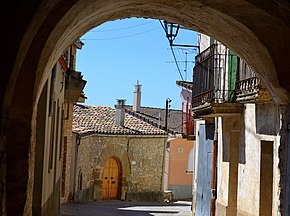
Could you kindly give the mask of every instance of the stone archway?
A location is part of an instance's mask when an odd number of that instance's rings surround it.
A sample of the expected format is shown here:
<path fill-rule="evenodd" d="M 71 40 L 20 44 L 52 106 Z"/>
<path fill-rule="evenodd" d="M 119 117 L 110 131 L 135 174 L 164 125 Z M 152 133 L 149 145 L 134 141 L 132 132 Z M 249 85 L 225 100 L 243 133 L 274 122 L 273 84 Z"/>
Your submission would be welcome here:
<path fill-rule="evenodd" d="M 97 162 L 97 171 L 95 176 L 94 174 L 94 200 L 98 200 L 102 199 L 102 190 L 103 178 L 104 168 L 106 163 L 110 158 L 114 158 L 118 163 L 120 167 L 121 172 L 120 183 L 120 194 L 119 196 L 121 200 L 125 200 L 126 192 L 127 192 L 128 180 L 130 176 L 131 170 L 130 162 L 128 154 L 122 147 L 116 144 L 110 144 L 104 149 L 98 158 L 99 158 Z"/>
<path fill-rule="evenodd" d="M 132 0 L 95 1 L 89 0 L 45 0 L 34 2 L 21 2 L 16 4 L 8 1 L 4 11 L 11 14 L 3 24 L 4 33 L 2 34 L 8 43 L 2 44 L 7 51 L 3 59 L 5 72 L 0 81 L 1 124 L 0 137 L 2 161 L 1 175 L 2 173 L 1 185 L 6 185 L 1 188 L 1 208 L 4 212 L 7 204 L 7 211 L 19 213 L 23 212 L 30 214 L 33 196 L 35 150 L 36 142 L 36 120 L 38 101 L 47 77 L 61 52 L 77 38 L 93 27 L 110 20 L 131 17 L 146 17 L 162 19 L 181 24 L 187 28 L 199 31 L 215 37 L 236 52 L 252 66 L 269 89 L 277 104 L 289 104 L 288 95 L 290 91 L 288 61 L 290 57 L 290 44 L 284 42 L 289 40 L 290 30 L 290 6 L 287 1 L 279 0 L 270 0 L 259 3 L 251 0 L 227 1 L 222 1 L 182 0 L 177 1 L 145 0 L 140 1 Z M 15 25 L 19 33 L 15 34 Z M 14 167 L 21 167 L 20 171 Z"/>

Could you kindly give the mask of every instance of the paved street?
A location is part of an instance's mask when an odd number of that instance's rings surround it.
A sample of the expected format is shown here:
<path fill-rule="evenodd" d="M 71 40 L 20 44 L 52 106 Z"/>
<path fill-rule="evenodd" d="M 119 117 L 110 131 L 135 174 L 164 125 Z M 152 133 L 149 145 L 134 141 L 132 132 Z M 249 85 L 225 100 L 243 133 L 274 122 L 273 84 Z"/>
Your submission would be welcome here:
<path fill-rule="evenodd" d="M 115 215 L 122 216 L 147 216 L 151 215 L 156 216 L 169 216 L 173 215 L 180 216 L 192 216 L 191 209 L 191 202 L 185 201 L 180 201 L 168 203 L 156 203 L 144 202 L 122 201 L 97 201 L 99 202 L 79 203 L 66 203 L 61 206 L 61 212 L 59 216 L 111 216 Z"/>

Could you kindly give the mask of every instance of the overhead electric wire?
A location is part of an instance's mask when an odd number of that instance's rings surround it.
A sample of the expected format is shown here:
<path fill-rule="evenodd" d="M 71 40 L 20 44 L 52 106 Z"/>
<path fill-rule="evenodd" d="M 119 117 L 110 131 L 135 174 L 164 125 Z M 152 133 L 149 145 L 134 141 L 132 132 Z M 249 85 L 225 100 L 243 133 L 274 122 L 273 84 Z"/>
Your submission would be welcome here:
<path fill-rule="evenodd" d="M 161 21 L 160 19 L 159 21 L 162 27 L 166 34 L 166 30 L 164 26 Z"/>
<path fill-rule="evenodd" d="M 105 32 L 116 31 L 128 29 L 137 27 L 149 24 L 155 21 L 153 19 L 152 21 L 145 23 L 140 24 L 132 26 L 125 27 L 121 28 L 114 29 L 102 30 L 96 30 L 98 29 L 94 30 L 89 31 L 91 32 Z"/>
<path fill-rule="evenodd" d="M 110 40 L 119 39 L 126 38 L 139 35 L 153 31 L 157 29 L 159 29 L 159 27 L 158 27 L 142 32 L 130 35 L 123 36 L 110 38 L 88 38 L 87 39 L 85 38 L 80 40 Z"/>
<path fill-rule="evenodd" d="M 187 67 L 186 69 L 187 61 L 186 63 L 187 59 L 185 59 L 184 64 L 185 62 L 184 70 L 183 68 L 185 80 L 187 80 Z M 181 49 L 177 49 L 177 53 L 178 53 L 180 59 L 184 59 L 184 55 L 183 57 L 184 54 Z M 178 38 L 176 38 L 177 42 L 180 44 L 181 44 Z"/>
<path fill-rule="evenodd" d="M 182 80 L 183 81 L 184 81 L 183 77 L 181 73 L 181 71 L 178 64 L 174 51 L 172 47 L 173 46 L 170 46 L 172 54 L 174 58 L 175 64 L 176 62 L 176 66 L 177 68 L 179 73 Z"/>

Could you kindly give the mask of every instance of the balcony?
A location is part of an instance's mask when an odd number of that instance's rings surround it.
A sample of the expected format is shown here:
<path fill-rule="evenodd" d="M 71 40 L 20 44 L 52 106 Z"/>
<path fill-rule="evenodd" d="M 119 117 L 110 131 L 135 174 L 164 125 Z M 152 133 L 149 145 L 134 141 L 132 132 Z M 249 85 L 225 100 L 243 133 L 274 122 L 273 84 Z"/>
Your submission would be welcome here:
<path fill-rule="evenodd" d="M 271 101 L 273 99 L 272 98 L 266 87 L 256 75 L 252 69 L 242 60 L 240 60 L 239 75 L 240 79 L 236 82 L 236 101 L 240 103 L 251 103 L 255 102 L 255 103 Z"/>
<path fill-rule="evenodd" d="M 196 116 L 197 117 L 219 117 L 240 114 L 243 110 L 243 104 L 236 103 L 236 97 L 235 84 L 236 80 L 235 75 L 232 70 L 236 67 L 236 62 L 232 60 L 237 57 L 221 44 L 214 44 L 195 57 L 196 64 L 194 68 L 192 97 L 192 109 Z"/>
<path fill-rule="evenodd" d="M 229 99 L 234 92 L 235 91 L 217 90 L 210 90 L 194 97 L 193 98 L 193 112 L 195 113 L 196 117 L 220 117 L 234 115 L 239 114 L 243 112 L 244 107 L 242 104 L 236 103 L 234 99 L 233 100 L 229 100 Z"/>

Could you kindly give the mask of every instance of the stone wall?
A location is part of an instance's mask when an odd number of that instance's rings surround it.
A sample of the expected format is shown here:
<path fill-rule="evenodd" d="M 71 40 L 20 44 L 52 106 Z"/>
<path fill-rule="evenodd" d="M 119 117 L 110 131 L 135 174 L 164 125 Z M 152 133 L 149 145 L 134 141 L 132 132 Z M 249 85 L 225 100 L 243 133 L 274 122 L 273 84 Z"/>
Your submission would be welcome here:
<path fill-rule="evenodd" d="M 63 160 L 62 167 L 62 174 L 61 189 L 61 193 L 62 201 L 65 202 L 71 199 L 72 198 L 70 194 L 70 184 L 71 172 L 70 174 L 71 169 L 71 165 L 72 155 L 71 156 L 72 150 L 72 146 L 76 143 L 72 143 L 72 128 L 73 108 L 73 102 L 69 103 L 64 103 L 64 135 L 63 146 L 62 148 L 63 152 L 62 156 Z"/>
<path fill-rule="evenodd" d="M 82 175 L 82 189 L 76 192 L 78 199 L 87 200 L 95 200 L 102 199 L 102 175 L 105 162 L 111 157 L 113 157 L 119 161 L 122 175 L 121 182 L 121 188 L 120 199 L 149 201 L 160 200 L 163 195 L 163 191 L 162 184 L 163 180 L 164 150 L 165 144 L 167 137 L 139 137 L 121 136 L 91 136 L 82 138 L 78 150 L 78 155 L 77 174 L 79 178 L 81 172 Z M 81 193 L 90 194 L 87 196 L 80 195 Z M 78 178 L 78 190 L 80 187 L 80 183 Z M 84 191 L 93 191 L 92 193 L 88 193 Z"/>

